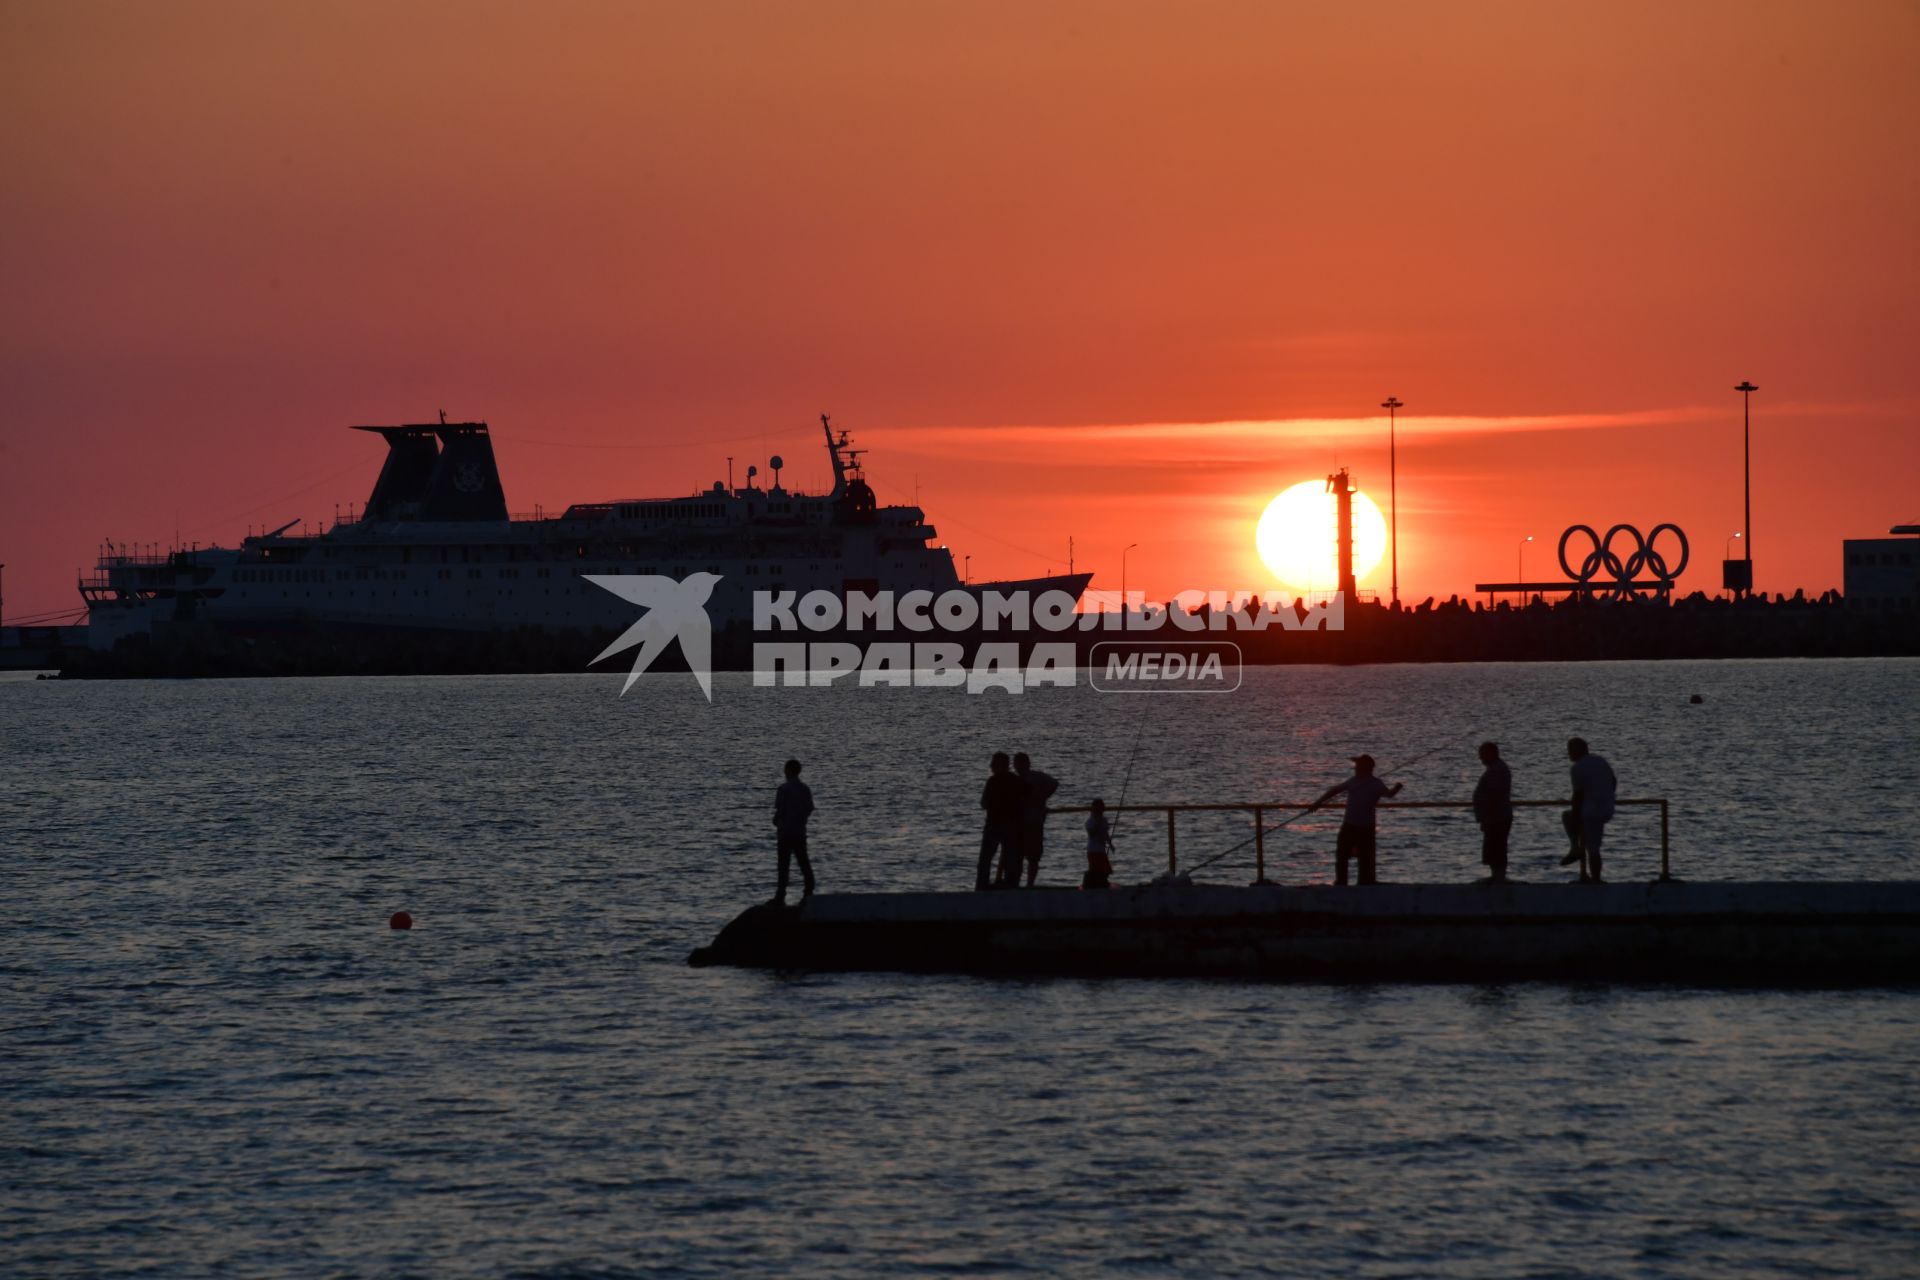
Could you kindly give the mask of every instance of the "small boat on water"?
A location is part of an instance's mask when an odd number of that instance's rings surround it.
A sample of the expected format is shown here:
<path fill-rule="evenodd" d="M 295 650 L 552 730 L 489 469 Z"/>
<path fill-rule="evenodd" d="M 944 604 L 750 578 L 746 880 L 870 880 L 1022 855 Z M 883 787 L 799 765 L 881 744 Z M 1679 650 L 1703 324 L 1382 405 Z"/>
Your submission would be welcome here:
<path fill-rule="evenodd" d="M 1132 977 L 1213 976 L 1315 981 L 1380 980 L 1441 981 L 1575 980 L 1770 985 L 1903 985 L 1920 983 L 1920 882 L 1685 882 L 1666 880 L 1643 884 L 1383 884 L 1371 886 L 1215 886 L 1172 880 L 1123 890 L 1034 889 L 1002 892 L 817 894 L 795 907 L 751 906 L 689 957 L 690 964 L 793 969 Z"/>

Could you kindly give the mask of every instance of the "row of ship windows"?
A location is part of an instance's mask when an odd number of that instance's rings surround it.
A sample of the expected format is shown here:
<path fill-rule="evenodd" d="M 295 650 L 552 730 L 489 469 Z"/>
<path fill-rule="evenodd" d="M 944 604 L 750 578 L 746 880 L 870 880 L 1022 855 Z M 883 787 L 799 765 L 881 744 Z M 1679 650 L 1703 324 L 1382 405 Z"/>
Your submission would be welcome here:
<path fill-rule="evenodd" d="M 619 504 L 618 513 L 622 519 L 681 519 L 718 518 L 726 514 L 725 504 L 707 502 L 695 503 L 672 502 L 659 503 Z M 792 512 L 793 504 L 790 500 L 765 502 L 764 509 L 766 514 L 787 514 Z M 749 503 L 748 514 L 753 515 L 762 504 Z"/>
<path fill-rule="evenodd" d="M 240 569 L 235 571 L 234 580 L 239 583 L 305 584 L 330 581 L 328 571 L 320 569 Z M 411 572 L 405 569 L 333 570 L 331 581 L 411 581 Z M 655 566 L 641 566 L 626 570 L 616 565 L 601 569 L 585 567 L 567 570 L 574 577 L 597 573 L 612 575 L 627 572 L 648 575 L 658 574 L 661 570 Z M 498 568 L 492 574 L 499 579 L 520 579 L 523 572 L 517 568 Z M 770 576 L 783 576 L 786 566 L 778 563 L 765 566 L 765 573 Z M 464 576 L 470 580 L 483 579 L 488 571 L 469 567 Z M 454 569 L 433 570 L 436 580 L 451 580 L 455 575 Z M 543 579 L 553 575 L 549 568 L 531 569 L 531 576 Z M 762 566 L 749 564 L 742 570 L 746 576 L 759 576 Z M 672 566 L 672 577 L 684 577 L 688 571 L 685 566 Z M 719 566 L 708 566 L 708 572 L 721 573 Z M 815 564 L 808 567 L 816 572 L 820 566 Z M 895 568 L 905 567 L 896 561 Z"/>
<path fill-rule="evenodd" d="M 390 598 L 397 599 L 403 596 L 422 599 L 432 598 L 434 593 L 425 590 L 411 589 L 403 592 L 396 588 L 388 590 L 383 598 L 379 589 L 370 589 L 365 592 L 365 598 L 370 599 Z M 359 593 L 354 589 L 349 589 L 340 594 L 346 599 L 359 599 Z M 593 593 L 595 589 L 591 584 L 581 583 L 578 590 L 583 594 Z M 301 598 L 310 599 L 316 594 L 310 586 L 301 593 Z M 284 589 L 279 592 L 280 599 L 293 599 L 293 593 Z M 506 588 L 494 588 L 495 596 L 505 596 L 510 594 Z M 329 600 L 336 599 L 336 593 L 331 589 L 324 591 L 324 598 Z M 542 595 L 549 596 L 554 595 L 554 587 L 543 588 Z M 476 594 L 476 588 L 468 587 L 464 593 L 468 598 Z M 564 593 L 567 589 L 563 587 L 559 589 Z"/>
<path fill-rule="evenodd" d="M 1855 552 L 1848 555 L 1848 562 L 1851 567 L 1869 567 L 1878 564 L 1886 566 L 1910 566 L 1912 562 L 1911 552 L 1884 552 L 1879 554 L 1877 561 L 1874 553 Z"/>
<path fill-rule="evenodd" d="M 606 553 L 635 555 L 645 553 L 638 543 L 624 545 L 617 542 L 597 545 L 574 544 L 569 555 L 566 547 L 547 545 L 533 547 L 509 545 L 446 547 L 399 547 L 401 563 L 431 564 L 468 563 L 476 559 L 487 561 L 509 560 L 552 561 L 576 560 Z M 353 559 L 358 549 L 328 546 L 302 550 L 299 554 L 309 561 L 315 559 Z M 249 568 L 238 572 L 258 574 L 295 573 L 326 574 L 324 568 Z M 267 577 L 253 580 L 282 581 L 319 581 L 325 578 L 279 578 Z M 784 509 L 793 504 L 774 504 L 770 508 Z M 270 563 L 275 549 L 269 548 L 265 553 Z M 338 570 L 342 573 L 365 570 Z"/>
<path fill-rule="evenodd" d="M 246 584 L 309 584 L 329 581 L 328 571 L 319 569 L 241 569 L 235 571 L 234 581 Z M 411 581 L 411 572 L 405 569 L 333 570 L 331 581 Z M 643 565 L 630 568 L 616 566 L 575 568 L 568 571 L 571 576 L 580 577 L 594 574 L 615 575 L 626 573 L 657 575 L 662 571 L 659 566 Z M 497 579 L 516 580 L 523 576 L 519 568 L 500 568 L 492 572 Z M 767 576 L 783 576 L 787 565 L 776 563 L 764 566 L 764 572 Z M 480 580 L 486 576 L 486 569 L 470 568 L 465 571 L 466 580 Z M 761 576 L 763 565 L 749 564 L 743 567 L 743 576 Z M 433 570 L 435 580 L 451 580 L 456 573 L 450 569 Z M 673 578 L 684 578 L 689 571 L 685 565 L 674 565 L 669 572 Z M 546 568 L 531 569 L 531 576 L 542 579 L 551 577 L 552 571 Z M 707 572 L 722 573 L 718 565 L 708 565 Z M 822 565 L 816 563 L 808 565 L 809 571 L 818 572 Z M 894 569 L 905 569 L 905 562 L 895 561 Z M 844 569 L 844 562 L 834 562 L 835 570 Z"/>
<path fill-rule="evenodd" d="M 316 568 L 284 569 L 254 569 L 242 568 L 234 571 L 234 581 L 241 583 L 313 583 L 330 581 L 409 580 L 409 572 L 403 569 L 339 569 L 331 571 Z M 437 578 L 446 579 L 452 576 L 452 570 L 437 570 Z M 468 577 L 480 577 L 482 571 L 470 569 Z M 541 577 L 548 572 L 540 569 Z"/>
<path fill-rule="evenodd" d="M 238 571 L 235 580 L 246 582 L 309 583 L 326 580 L 322 571 L 271 570 L 267 571 Z M 358 577 L 363 580 L 370 574 L 383 580 L 407 579 L 406 571 L 360 571 Z M 519 570 L 505 569 L 495 571 L 499 578 L 519 578 Z M 639 566 L 632 572 L 651 575 L 659 572 L 655 566 Z M 682 578 L 688 573 L 687 566 L 672 566 L 672 576 Z M 619 566 L 609 566 L 599 572 L 609 576 L 621 573 Z M 573 576 L 580 577 L 595 573 L 593 569 L 572 570 Z M 484 575 L 482 570 L 468 570 L 468 579 L 479 579 Z M 785 565 L 767 566 L 770 574 L 782 574 Z M 438 570 L 436 579 L 449 579 L 452 575 L 450 570 Z M 593 585 L 582 581 L 578 586 L 582 593 L 590 592 Z M 549 577 L 549 570 L 535 570 L 537 578 Z M 749 576 L 757 572 L 758 566 L 748 565 L 745 571 Z M 399 598 L 400 591 L 389 590 L 388 597 Z M 378 598 L 378 591 L 368 591 L 368 598 Z M 424 597 L 426 592 L 408 592 L 411 596 Z M 355 598 L 356 593 L 350 590 L 345 593 L 347 598 Z M 707 571 L 719 573 L 718 566 L 709 566 Z M 351 575 L 343 571 L 337 576 L 343 580 Z M 817 572 L 821 566 L 815 564 L 808 567 Z M 281 598 L 289 598 L 290 593 L 282 591 Z M 836 569 L 843 567 L 842 562 L 835 562 Z M 326 598 L 331 599 L 335 593 L 329 591 Z M 552 595 L 550 587 L 544 594 Z M 895 568 L 904 567 L 897 561 Z"/>

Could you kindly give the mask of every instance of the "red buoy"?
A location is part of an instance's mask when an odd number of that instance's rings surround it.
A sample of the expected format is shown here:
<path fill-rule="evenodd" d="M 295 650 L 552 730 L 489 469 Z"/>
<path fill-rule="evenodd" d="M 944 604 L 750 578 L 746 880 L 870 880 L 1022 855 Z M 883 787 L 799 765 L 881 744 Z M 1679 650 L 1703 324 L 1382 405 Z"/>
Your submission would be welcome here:
<path fill-rule="evenodd" d="M 407 930 L 412 928 L 413 920 L 409 913 L 405 911 L 400 911 L 393 914 L 390 920 L 390 927 L 395 930 Z"/>

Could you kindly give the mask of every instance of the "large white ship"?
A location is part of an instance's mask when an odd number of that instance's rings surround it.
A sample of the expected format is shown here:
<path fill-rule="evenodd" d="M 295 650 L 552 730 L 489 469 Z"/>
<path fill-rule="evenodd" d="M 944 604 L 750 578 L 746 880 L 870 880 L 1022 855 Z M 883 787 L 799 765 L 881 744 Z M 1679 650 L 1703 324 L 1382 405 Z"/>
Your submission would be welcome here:
<path fill-rule="evenodd" d="M 1092 575 L 1074 573 L 1017 581 L 963 584 L 948 550 L 917 506 L 881 506 L 861 472 L 860 450 L 821 416 L 834 479 L 829 493 L 799 493 L 780 484 L 781 458 L 770 458 L 771 483 L 761 488 L 751 467 L 744 488 L 719 483 L 691 495 L 575 504 L 557 516 L 510 516 L 486 422 L 354 427 L 383 436 L 389 452 L 363 512 L 316 533 L 291 533 L 292 525 L 244 539 L 238 547 L 191 548 L 142 555 L 109 545 L 79 586 L 89 608 L 89 647 L 109 651 L 128 637 L 211 629 L 240 635 L 334 631 L 417 633 L 598 632 L 623 630 L 637 615 L 632 605 L 584 579 L 589 575 L 651 574 L 680 578 L 700 570 L 720 577 L 707 606 L 717 628 L 751 624 L 753 592 L 761 589 L 851 591 L 1066 591 L 1078 599 Z"/>

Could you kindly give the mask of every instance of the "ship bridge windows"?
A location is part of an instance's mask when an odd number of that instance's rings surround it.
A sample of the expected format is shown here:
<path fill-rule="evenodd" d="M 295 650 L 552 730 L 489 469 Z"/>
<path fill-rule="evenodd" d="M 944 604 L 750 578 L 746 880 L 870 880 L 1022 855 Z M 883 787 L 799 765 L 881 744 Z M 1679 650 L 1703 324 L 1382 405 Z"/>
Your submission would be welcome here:
<path fill-rule="evenodd" d="M 677 501 L 631 503 L 618 504 L 614 510 L 620 519 L 652 522 L 720 519 L 726 517 L 728 508 L 724 502 L 675 500 Z"/>

